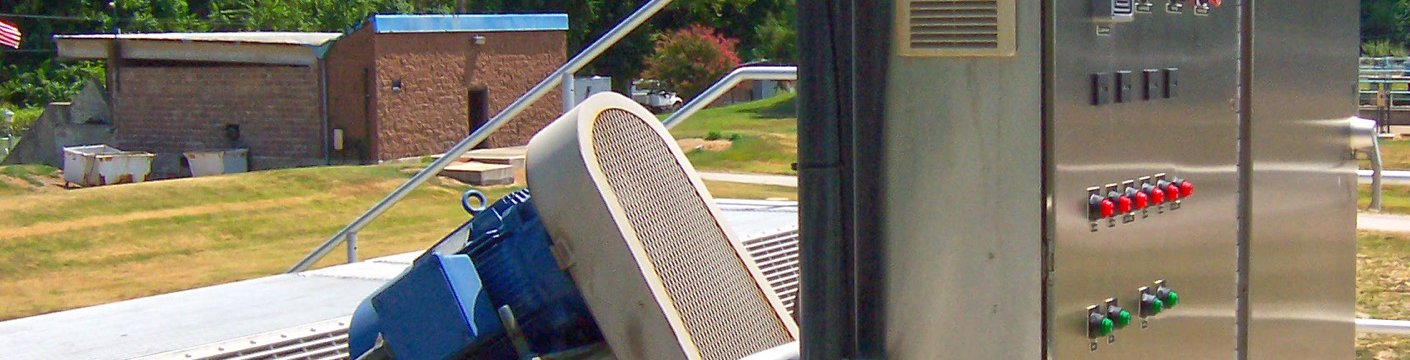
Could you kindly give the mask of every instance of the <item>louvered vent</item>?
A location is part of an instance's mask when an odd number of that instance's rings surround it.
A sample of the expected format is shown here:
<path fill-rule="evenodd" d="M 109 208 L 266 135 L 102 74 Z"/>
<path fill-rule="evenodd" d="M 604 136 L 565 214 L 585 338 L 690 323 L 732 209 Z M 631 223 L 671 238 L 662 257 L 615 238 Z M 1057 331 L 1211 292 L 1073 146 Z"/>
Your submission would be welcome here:
<path fill-rule="evenodd" d="M 774 290 L 783 304 L 793 316 L 797 319 L 797 297 L 799 289 L 799 233 L 797 229 L 792 229 L 777 233 L 744 240 L 743 244 L 748 251 L 749 255 L 760 268 L 768 283 Z"/>
<path fill-rule="evenodd" d="M 178 359 L 217 360 L 345 360 L 349 358 L 347 351 L 349 316 L 336 319 L 210 344 L 188 349 L 142 357 L 137 360 Z"/>
<path fill-rule="evenodd" d="M 986 56 L 1012 56 L 1016 53 L 1015 30 L 1015 0 L 905 0 L 897 2 L 898 45 L 903 56 L 973 57 Z"/>

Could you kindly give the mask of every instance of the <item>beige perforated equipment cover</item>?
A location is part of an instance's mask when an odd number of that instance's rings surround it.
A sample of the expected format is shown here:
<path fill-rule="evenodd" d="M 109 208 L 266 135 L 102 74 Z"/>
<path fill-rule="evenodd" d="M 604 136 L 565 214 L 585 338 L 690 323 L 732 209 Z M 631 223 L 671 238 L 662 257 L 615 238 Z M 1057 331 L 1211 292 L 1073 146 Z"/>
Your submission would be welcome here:
<path fill-rule="evenodd" d="M 536 206 L 553 240 L 558 261 L 570 274 L 585 297 L 614 354 L 621 359 L 663 360 L 672 359 L 733 360 L 797 340 L 798 328 L 772 288 L 765 285 L 761 271 L 732 230 L 721 222 L 720 211 L 683 153 L 655 116 L 623 95 L 604 93 L 591 97 L 544 129 L 531 140 L 527 153 L 528 181 Z"/>

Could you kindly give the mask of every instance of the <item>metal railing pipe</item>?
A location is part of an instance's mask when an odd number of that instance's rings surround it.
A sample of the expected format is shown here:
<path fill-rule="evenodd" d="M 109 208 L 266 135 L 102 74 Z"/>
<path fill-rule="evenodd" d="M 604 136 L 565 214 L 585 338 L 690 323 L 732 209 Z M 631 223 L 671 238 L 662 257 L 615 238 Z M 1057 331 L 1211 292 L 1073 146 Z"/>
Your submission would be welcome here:
<path fill-rule="evenodd" d="M 390 193 L 383 199 L 317 247 L 286 272 L 290 273 L 304 271 L 324 257 L 345 240 L 348 233 L 359 231 L 373 220 L 377 218 L 415 189 L 437 174 L 468 150 L 479 144 L 511 119 L 559 85 L 564 75 L 576 73 L 674 0 L 651 0 L 612 29 L 567 62 L 519 98 L 509 105 L 492 119 L 451 148 L 443 155 Z"/>
<path fill-rule="evenodd" d="M 1378 126 L 1377 121 L 1356 117 L 1350 119 L 1351 145 L 1352 150 L 1366 152 L 1373 168 L 1370 209 L 1377 212 L 1381 211 L 1382 189 L 1382 160 L 1380 155 Z"/>
<path fill-rule="evenodd" d="M 1356 332 L 1365 334 L 1410 335 L 1410 321 L 1371 319 L 1355 319 Z"/>
<path fill-rule="evenodd" d="M 699 111 L 742 82 L 748 80 L 797 80 L 797 67 L 791 66 L 758 66 L 756 67 L 744 67 L 736 69 L 702 92 L 663 121 L 663 126 L 669 129 Z"/>

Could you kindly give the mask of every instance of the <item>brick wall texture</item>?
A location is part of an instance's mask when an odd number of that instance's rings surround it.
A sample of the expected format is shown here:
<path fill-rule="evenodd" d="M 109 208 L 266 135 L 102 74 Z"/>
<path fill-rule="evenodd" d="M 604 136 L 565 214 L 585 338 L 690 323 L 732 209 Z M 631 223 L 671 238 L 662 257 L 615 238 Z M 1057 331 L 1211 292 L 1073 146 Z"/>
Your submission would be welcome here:
<path fill-rule="evenodd" d="M 333 128 L 344 130 L 344 149 L 329 151 L 334 163 L 364 163 L 441 153 L 472 132 L 470 115 L 470 93 L 481 89 L 488 93 L 488 117 L 492 117 L 566 61 L 566 39 L 563 31 L 480 33 L 433 33 L 377 34 L 365 27 L 338 39 L 326 57 L 329 133 L 324 133 L 319 67 L 315 66 L 152 64 L 123 66 L 118 73 L 120 85 L 113 90 L 115 145 L 122 149 L 155 152 L 154 177 L 189 175 L 181 160 L 184 151 L 245 147 L 250 150 L 252 170 L 322 165 L 324 137 L 331 140 Z M 561 114 L 560 92 L 555 89 L 489 138 L 481 147 L 525 146 L 532 135 Z M 241 140 L 232 142 L 226 138 L 226 125 L 239 125 Z M 474 36 L 484 36 L 485 44 L 474 44 Z"/>
<path fill-rule="evenodd" d="M 269 169 L 322 164 L 321 109 L 318 68 L 303 66 L 190 66 L 155 66 L 123 67 L 120 72 L 120 88 L 113 91 L 116 111 L 114 124 L 116 144 L 120 149 L 152 152 L 158 155 L 154 168 L 154 176 L 173 176 L 184 174 L 181 165 L 182 152 L 196 150 L 249 147 L 251 169 Z M 226 125 L 239 125 L 240 141 L 229 141 L 226 135 Z"/>
<path fill-rule="evenodd" d="M 331 140 L 333 129 L 342 129 L 344 133 L 343 150 L 333 149 L 330 155 L 335 162 L 356 164 L 372 162 L 376 149 L 376 145 L 374 117 L 370 115 L 368 109 L 375 105 L 375 94 L 367 91 L 373 70 L 373 32 L 361 30 L 342 36 L 331 47 L 325 61 L 328 68 L 328 84 L 330 135 Z"/>
<path fill-rule="evenodd" d="M 475 33 L 407 33 L 371 34 L 370 29 L 364 28 L 348 36 L 331 50 L 330 59 L 330 104 L 334 127 L 345 127 L 345 140 L 371 142 L 371 160 L 385 160 L 442 153 L 469 134 L 474 126 L 470 118 L 471 91 L 485 90 L 488 98 L 488 117 L 492 117 L 566 61 L 566 39 L 563 31 Z M 552 91 L 484 142 L 481 147 L 524 146 L 536 132 L 561 114 L 560 92 Z M 359 99 L 371 99 L 375 113 L 368 117 L 355 109 L 363 106 Z M 370 56 L 370 61 L 341 60 L 357 51 Z M 370 37 L 371 51 L 359 35 Z M 485 44 L 474 44 L 475 36 L 483 36 Z M 369 84 L 374 88 L 369 93 L 362 84 Z M 372 78 L 364 79 L 364 71 Z"/>

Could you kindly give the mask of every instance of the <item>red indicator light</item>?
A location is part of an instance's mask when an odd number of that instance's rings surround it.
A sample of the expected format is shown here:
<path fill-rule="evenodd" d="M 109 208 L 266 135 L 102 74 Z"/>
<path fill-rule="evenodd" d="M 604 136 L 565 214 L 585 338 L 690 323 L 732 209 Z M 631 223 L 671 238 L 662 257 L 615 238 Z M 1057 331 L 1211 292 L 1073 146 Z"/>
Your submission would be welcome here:
<path fill-rule="evenodd" d="M 1187 181 L 1182 181 L 1180 185 L 1180 189 L 1181 197 L 1187 198 L 1193 194 L 1194 190 L 1194 186 L 1191 182 Z"/>
<path fill-rule="evenodd" d="M 1153 205 L 1161 205 L 1165 200 L 1165 194 L 1161 189 L 1155 188 L 1150 191 L 1150 200 Z"/>
<path fill-rule="evenodd" d="M 1134 195 L 1134 201 L 1133 201 L 1135 209 L 1143 209 L 1148 206 L 1149 198 L 1145 193 L 1139 192 Z"/>
<path fill-rule="evenodd" d="M 1111 200 L 1107 199 L 1103 199 L 1100 204 L 1100 214 L 1101 218 L 1109 218 L 1113 216 L 1115 209 L 1115 204 Z"/>
<path fill-rule="evenodd" d="M 1174 184 L 1170 184 L 1165 188 L 1165 192 L 1167 196 L 1169 201 L 1174 201 L 1178 200 L 1181 196 L 1181 192 L 1180 187 Z"/>
<path fill-rule="evenodd" d="M 1207 0 L 1208 4 L 1212 7 L 1220 7 L 1222 2 L 1222 0 Z"/>
<path fill-rule="evenodd" d="M 1120 213 L 1128 213 L 1132 211 L 1133 202 L 1131 198 L 1123 195 L 1118 198 L 1116 202 L 1117 204 L 1117 208 Z"/>

